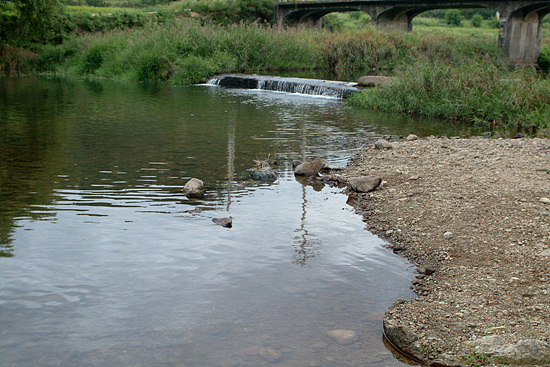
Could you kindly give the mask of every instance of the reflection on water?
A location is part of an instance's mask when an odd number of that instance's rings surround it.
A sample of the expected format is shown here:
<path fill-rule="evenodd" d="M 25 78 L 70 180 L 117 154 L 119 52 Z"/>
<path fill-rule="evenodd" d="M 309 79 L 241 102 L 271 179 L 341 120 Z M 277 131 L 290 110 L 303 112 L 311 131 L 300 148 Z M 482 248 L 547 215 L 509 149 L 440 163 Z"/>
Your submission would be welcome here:
<path fill-rule="evenodd" d="M 332 166 L 343 166 L 357 146 L 357 139 L 392 134 L 456 133 L 444 126 L 356 111 L 333 100 L 293 97 L 257 92 L 226 91 L 209 87 L 172 88 L 164 86 L 118 84 L 106 81 L 67 81 L 26 78 L 0 78 L 0 266 L 3 274 L 0 283 L 0 366 L 256 366 L 272 364 L 283 366 L 402 366 L 383 345 L 381 337 L 381 314 L 397 297 L 411 297 L 409 287 L 411 272 L 407 264 L 383 248 L 383 241 L 367 232 L 338 189 L 303 186 L 291 174 L 291 160 L 323 156 Z M 277 160 L 279 179 L 272 184 L 250 181 L 248 168 L 268 156 Z M 202 200 L 189 201 L 180 190 L 191 176 L 204 180 L 208 195 Z M 359 342 L 342 347 L 326 336 L 327 330 L 346 329 L 357 331 Z M 232 216 L 232 230 L 213 225 L 211 218 Z"/>

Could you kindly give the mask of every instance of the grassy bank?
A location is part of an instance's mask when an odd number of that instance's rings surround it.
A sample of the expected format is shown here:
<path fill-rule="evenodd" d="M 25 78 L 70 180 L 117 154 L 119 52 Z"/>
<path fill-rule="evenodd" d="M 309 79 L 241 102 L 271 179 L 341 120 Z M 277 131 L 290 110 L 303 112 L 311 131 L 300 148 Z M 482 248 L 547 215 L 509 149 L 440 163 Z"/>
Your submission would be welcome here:
<path fill-rule="evenodd" d="M 80 34 L 67 39 L 60 45 L 49 45 L 38 48 L 36 57 L 31 62 L 32 68 L 39 72 L 50 72 L 67 75 L 104 77 L 131 80 L 167 81 L 178 85 L 202 82 L 215 73 L 230 72 L 273 72 L 289 70 L 360 70 L 367 74 L 376 73 L 392 74 L 396 68 L 426 59 L 447 63 L 459 63 L 486 57 L 499 60 L 499 54 L 492 36 L 473 40 L 465 36 L 404 34 L 400 33 L 383 33 L 369 26 L 361 29 L 333 32 L 304 29 L 279 31 L 268 26 L 242 23 L 226 26 L 211 24 L 202 25 L 200 20 L 189 18 L 174 18 L 164 22 L 150 22 L 139 28 Z"/>
<path fill-rule="evenodd" d="M 386 111 L 405 113 L 444 118 L 474 124 L 509 135 L 520 133 L 527 133 L 533 135 L 550 136 L 550 80 L 533 69 L 525 69 L 512 73 L 504 66 L 485 60 L 480 60 L 462 64 L 446 64 L 426 62 L 418 63 L 402 69 L 397 73 L 398 78 L 389 86 L 364 91 L 353 98 L 352 103 L 370 108 Z"/>

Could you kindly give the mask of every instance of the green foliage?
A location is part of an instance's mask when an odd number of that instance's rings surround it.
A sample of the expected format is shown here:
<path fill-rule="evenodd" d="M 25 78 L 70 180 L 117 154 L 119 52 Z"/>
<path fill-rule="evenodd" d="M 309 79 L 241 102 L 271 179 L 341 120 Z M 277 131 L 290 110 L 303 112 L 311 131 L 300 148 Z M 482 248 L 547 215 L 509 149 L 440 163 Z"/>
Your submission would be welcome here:
<path fill-rule="evenodd" d="M 503 129 L 509 131 L 519 131 L 532 133 L 550 126 L 550 81 L 539 76 L 534 70 L 526 69 L 513 75 L 508 72 L 504 62 L 500 63 L 486 60 L 479 60 L 465 63 L 420 62 L 401 69 L 395 82 L 386 87 L 365 91 L 354 97 L 354 102 L 369 107 L 387 111 L 416 114 L 479 124 L 487 128 Z"/>
<path fill-rule="evenodd" d="M 470 366 L 477 367 L 484 366 L 490 363 L 491 363 L 491 358 L 487 356 L 487 355 L 483 353 L 479 353 L 475 351 L 472 351 L 471 354 L 466 357 L 466 359 L 470 365 Z"/>
<path fill-rule="evenodd" d="M 482 24 L 483 18 L 481 14 L 477 13 L 473 15 L 472 20 L 472 26 L 476 28 L 478 28 L 482 26 Z"/>
<path fill-rule="evenodd" d="M 445 20 L 448 25 L 455 26 L 461 26 L 464 19 L 464 18 L 460 10 L 456 9 L 450 9 L 445 12 Z"/>
<path fill-rule="evenodd" d="M 7 45 L 18 46 L 22 45 L 27 46 L 33 43 L 41 43 L 52 42 L 55 37 L 54 29 L 58 27 L 60 7 L 58 0 L 0 0 L 0 48 Z"/>
<path fill-rule="evenodd" d="M 541 50 L 537 63 L 540 68 L 545 72 L 550 74 L 550 47 L 547 45 L 543 47 L 542 46 Z"/>
<path fill-rule="evenodd" d="M 322 18 L 322 22 L 323 28 L 332 31 L 336 31 L 346 29 L 353 29 L 364 28 L 369 25 L 370 21 L 370 17 L 367 13 L 360 11 L 355 11 L 351 12 L 333 13 L 328 14 Z"/>
<path fill-rule="evenodd" d="M 276 0 L 199 0 L 189 1 L 189 0 L 182 3 L 183 9 L 189 9 L 202 15 L 206 21 L 212 21 L 218 24 L 234 24 L 242 22 L 265 22 L 270 20 L 273 14 L 273 10 Z"/>
<path fill-rule="evenodd" d="M 489 19 L 495 17 L 496 11 L 490 8 L 467 8 L 460 10 L 463 16 L 467 19 L 471 19 L 476 14 L 482 15 L 483 19 Z M 442 9 L 433 10 L 422 13 L 422 17 L 438 18 L 444 20 L 445 16 L 446 10 Z"/>

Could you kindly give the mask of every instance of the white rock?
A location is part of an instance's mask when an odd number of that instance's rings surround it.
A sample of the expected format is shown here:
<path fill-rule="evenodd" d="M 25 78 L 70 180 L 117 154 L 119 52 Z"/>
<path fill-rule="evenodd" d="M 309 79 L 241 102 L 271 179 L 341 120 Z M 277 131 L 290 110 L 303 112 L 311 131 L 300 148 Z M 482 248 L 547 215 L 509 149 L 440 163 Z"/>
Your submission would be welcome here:
<path fill-rule="evenodd" d="M 545 197 L 541 197 L 539 201 L 545 204 L 550 204 L 550 198 Z"/>
<path fill-rule="evenodd" d="M 327 335 L 328 336 L 338 344 L 343 345 L 347 345 L 352 344 L 358 341 L 360 339 L 359 338 L 356 332 L 352 330 L 336 329 L 338 330 L 331 330 L 326 333 Z"/>
<path fill-rule="evenodd" d="M 203 185 L 203 181 L 200 181 L 202 180 L 195 178 L 191 178 L 185 185 L 183 190 L 185 195 L 189 198 L 201 198 L 204 196 Z"/>
<path fill-rule="evenodd" d="M 448 231 L 444 233 L 443 236 L 446 239 L 451 239 L 453 237 L 453 233 Z"/>

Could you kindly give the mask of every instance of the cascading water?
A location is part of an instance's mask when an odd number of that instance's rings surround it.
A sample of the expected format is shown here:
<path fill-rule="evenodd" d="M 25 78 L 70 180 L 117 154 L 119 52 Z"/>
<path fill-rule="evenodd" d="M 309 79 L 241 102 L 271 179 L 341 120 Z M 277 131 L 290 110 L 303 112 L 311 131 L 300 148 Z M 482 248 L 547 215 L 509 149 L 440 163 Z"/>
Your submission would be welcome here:
<path fill-rule="evenodd" d="M 295 78 L 289 78 L 266 76 L 229 74 L 216 76 L 208 81 L 207 84 L 229 88 L 253 89 L 303 94 L 308 95 L 322 96 L 326 97 L 344 99 L 357 92 L 357 83 L 333 81 L 311 79 Z"/>

